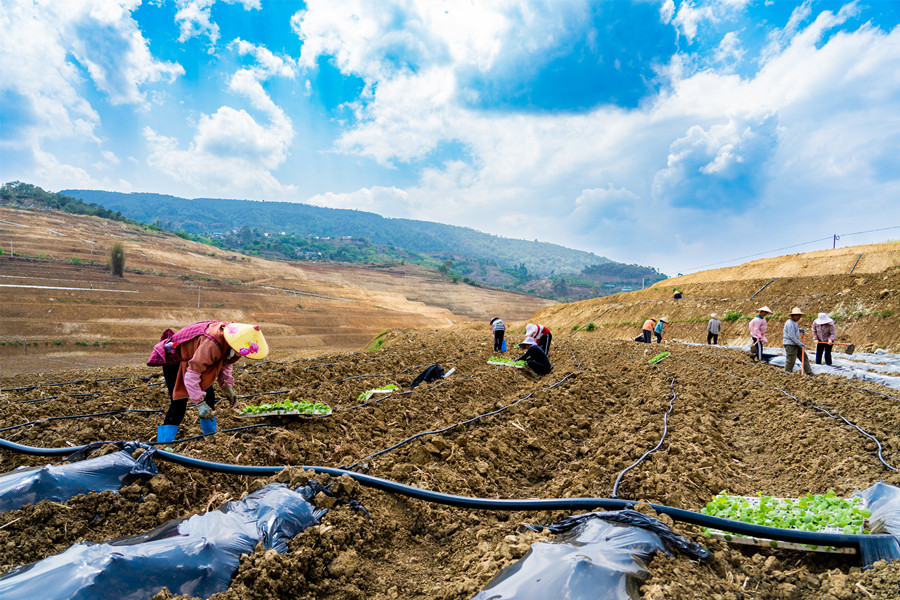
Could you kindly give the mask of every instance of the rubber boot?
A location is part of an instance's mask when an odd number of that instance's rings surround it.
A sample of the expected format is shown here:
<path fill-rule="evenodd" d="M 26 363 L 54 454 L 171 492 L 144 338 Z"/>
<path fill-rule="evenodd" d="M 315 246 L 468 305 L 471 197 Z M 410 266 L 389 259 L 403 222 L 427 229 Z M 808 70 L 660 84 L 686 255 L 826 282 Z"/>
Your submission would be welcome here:
<path fill-rule="evenodd" d="M 165 443 L 174 441 L 178 432 L 179 426 L 175 425 L 163 425 L 157 427 L 157 442 Z"/>
<path fill-rule="evenodd" d="M 217 420 L 215 416 L 211 419 L 200 419 L 200 424 L 202 432 L 205 435 L 211 434 L 217 432 Z"/>

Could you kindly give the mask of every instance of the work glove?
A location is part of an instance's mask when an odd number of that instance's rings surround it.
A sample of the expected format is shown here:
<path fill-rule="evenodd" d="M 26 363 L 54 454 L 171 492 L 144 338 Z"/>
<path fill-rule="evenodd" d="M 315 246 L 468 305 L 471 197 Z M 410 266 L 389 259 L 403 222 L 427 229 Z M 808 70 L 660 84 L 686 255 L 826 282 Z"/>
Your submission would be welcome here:
<path fill-rule="evenodd" d="M 198 409 L 199 417 L 202 419 L 212 419 L 215 413 L 211 407 L 204 400 L 197 405 Z"/>
<path fill-rule="evenodd" d="M 234 403 L 238 398 L 236 393 L 231 385 L 227 385 L 223 387 L 223 394 L 230 402 Z"/>

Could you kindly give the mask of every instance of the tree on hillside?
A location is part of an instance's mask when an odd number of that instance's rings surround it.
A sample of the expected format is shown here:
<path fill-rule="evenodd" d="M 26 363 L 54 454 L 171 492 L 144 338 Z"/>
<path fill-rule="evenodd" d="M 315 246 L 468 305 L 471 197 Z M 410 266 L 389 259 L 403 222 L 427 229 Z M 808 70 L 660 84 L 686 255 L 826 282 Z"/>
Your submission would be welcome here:
<path fill-rule="evenodd" d="M 124 244 L 120 241 L 114 241 L 110 247 L 110 267 L 113 275 L 115 276 L 124 277 L 125 255 Z"/>

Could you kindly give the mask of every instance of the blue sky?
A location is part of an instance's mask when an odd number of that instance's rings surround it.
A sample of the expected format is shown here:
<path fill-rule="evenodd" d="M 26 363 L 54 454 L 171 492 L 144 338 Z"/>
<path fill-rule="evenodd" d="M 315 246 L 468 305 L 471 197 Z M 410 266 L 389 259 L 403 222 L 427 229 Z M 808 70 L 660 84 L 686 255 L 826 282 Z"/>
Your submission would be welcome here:
<path fill-rule="evenodd" d="M 671 275 L 832 236 L 900 225 L 900 3 L 893 0 L 795 2 L 763 0 L 675 1 L 479 0 L 317 0 L 306 2 L 251 0 L 4 0 L 0 9 L 0 181 L 22 180 L 53 191 L 70 188 L 160 192 L 179 196 L 294 201 L 467 226 L 508 237 L 555 242 L 625 262 L 656 266 Z M 841 237 L 840 246 L 900 239 L 900 228 Z M 829 240 L 787 249 L 787 253 L 832 247 Z"/>

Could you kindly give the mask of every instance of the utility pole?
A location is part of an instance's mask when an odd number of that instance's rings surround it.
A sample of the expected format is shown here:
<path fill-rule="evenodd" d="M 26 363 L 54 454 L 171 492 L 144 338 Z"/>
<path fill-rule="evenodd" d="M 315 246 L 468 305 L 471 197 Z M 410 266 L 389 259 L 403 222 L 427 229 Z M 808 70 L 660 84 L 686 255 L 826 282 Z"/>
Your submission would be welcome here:
<path fill-rule="evenodd" d="M 833 237 L 833 249 L 837 248 L 836 247 L 836 242 L 839 238 L 840 240 L 840 236 L 835 234 Z"/>
<path fill-rule="evenodd" d="M 301 289 L 298 285 L 298 308 L 302 308 L 301 296 L 302 292 L 301 293 Z"/>
<path fill-rule="evenodd" d="M 198 283 L 198 292 L 197 307 L 199 310 L 200 306 L 200 286 Z"/>
<path fill-rule="evenodd" d="M 94 243 L 94 234 L 92 234 L 91 247 L 91 257 L 93 257 Z"/>

